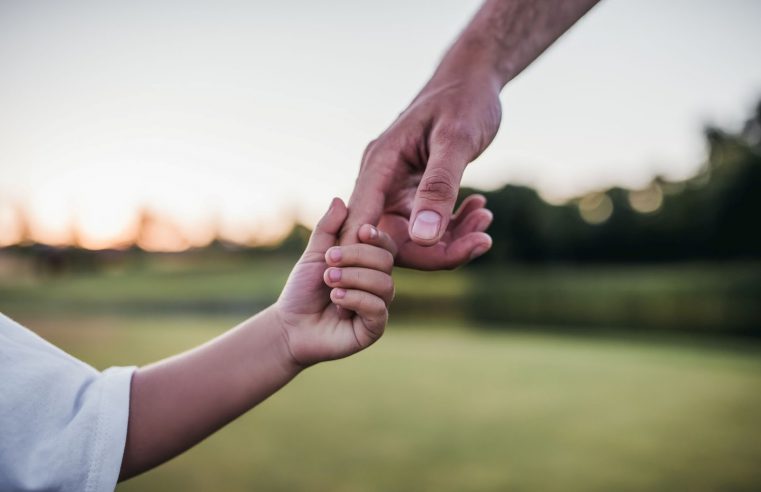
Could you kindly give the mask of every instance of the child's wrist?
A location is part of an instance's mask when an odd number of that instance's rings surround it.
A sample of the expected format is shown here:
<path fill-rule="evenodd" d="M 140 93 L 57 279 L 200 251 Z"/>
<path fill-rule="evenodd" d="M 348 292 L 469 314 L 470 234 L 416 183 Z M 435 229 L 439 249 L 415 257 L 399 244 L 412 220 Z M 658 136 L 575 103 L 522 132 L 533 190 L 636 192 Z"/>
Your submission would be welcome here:
<path fill-rule="evenodd" d="M 303 370 L 310 366 L 298 360 L 293 353 L 290 343 L 289 332 L 286 326 L 279 308 L 276 302 L 261 313 L 267 318 L 267 325 L 277 337 L 277 356 L 286 372 L 290 374 L 294 377 Z"/>

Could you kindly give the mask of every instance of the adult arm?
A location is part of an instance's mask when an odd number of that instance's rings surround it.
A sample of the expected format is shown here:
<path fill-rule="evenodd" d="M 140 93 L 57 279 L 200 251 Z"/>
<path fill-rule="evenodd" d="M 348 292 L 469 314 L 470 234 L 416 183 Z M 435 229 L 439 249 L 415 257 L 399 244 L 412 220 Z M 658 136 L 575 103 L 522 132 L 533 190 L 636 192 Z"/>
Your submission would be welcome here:
<path fill-rule="evenodd" d="M 456 78 L 464 71 L 473 72 L 483 72 L 482 76 L 492 78 L 500 89 L 521 72 L 600 0 L 487 0 L 446 54 L 433 77 Z"/>
<path fill-rule="evenodd" d="M 454 268 L 487 251 L 492 242 L 484 232 L 492 220 L 482 197 L 475 197 L 465 204 L 457 214 L 452 214 L 465 166 L 486 149 L 496 135 L 501 119 L 500 89 L 523 70 L 595 4 L 598 0 L 487 0 L 447 52 L 433 75 L 410 105 L 389 128 L 367 147 L 349 206 L 350 213 L 345 230 L 347 237 L 352 237 L 361 223 L 375 223 L 392 236 L 398 247 L 397 265 L 427 270 Z"/>

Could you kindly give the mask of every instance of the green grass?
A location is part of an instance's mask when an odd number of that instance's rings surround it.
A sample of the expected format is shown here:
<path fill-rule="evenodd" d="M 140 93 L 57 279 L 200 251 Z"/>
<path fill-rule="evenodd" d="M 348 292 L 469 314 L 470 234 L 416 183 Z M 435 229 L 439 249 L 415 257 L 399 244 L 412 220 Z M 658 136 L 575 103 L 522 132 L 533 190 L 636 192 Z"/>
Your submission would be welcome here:
<path fill-rule="evenodd" d="M 358 357 L 313 367 L 268 401 L 180 458 L 119 487 L 125 491 L 204 490 L 365 491 L 469 490 L 584 491 L 761 490 L 761 345 L 755 341 L 644 332 L 604 331 L 610 326 L 672 327 L 692 330 L 747 324 L 758 318 L 759 263 L 620 267 L 471 269 L 429 273 L 396 270 L 397 298 L 392 306 L 392 325 L 380 343 Z M 258 306 L 275 299 L 294 260 L 284 258 L 150 257 L 139 263 L 113 264 L 103 271 L 60 276 L 0 275 L 0 309 L 96 367 L 147 363 L 196 345 L 231 327 Z M 559 325 L 556 331 L 517 329 L 514 322 Z M 582 327 L 564 335 L 560 324 Z M 465 320 L 469 317 L 487 319 L 488 325 Z"/>
<path fill-rule="evenodd" d="M 733 263 L 688 263 L 637 265 L 591 265 L 531 267 L 500 267 L 473 271 L 468 300 L 468 315 L 472 320 L 588 327 L 605 327 L 614 326 L 641 329 L 743 334 L 761 336 L 761 265 L 757 262 L 737 262 Z"/>
<path fill-rule="evenodd" d="M 127 314 L 143 311 L 178 313 L 189 309 L 250 312 L 251 308 L 273 302 L 279 294 L 296 259 L 287 257 L 216 259 L 212 262 L 170 257 L 161 259 L 149 259 L 142 263 L 130 263 L 121 268 L 54 276 L 22 275 L 0 275 L 0 309 L 13 311 L 82 312 L 116 312 Z M 466 272 L 422 272 L 400 269 L 394 272 L 398 296 L 433 301 L 463 297 L 470 285 Z"/>
<path fill-rule="evenodd" d="M 324 364 L 308 370 L 271 399 L 178 459 L 120 486 L 121 491 L 211 490 L 324 491 L 512 490 L 519 491 L 669 491 L 760 490 L 761 481 L 761 347 L 724 342 L 720 348 L 683 339 L 664 341 L 556 335 L 526 331 L 487 332 L 451 327 L 434 330 L 392 324 L 384 338 L 367 352 L 346 360 Z M 148 362 L 198 344 L 240 320 L 230 317 L 145 317 L 43 316 L 22 316 L 18 319 L 59 345 L 100 368 Z"/>
<path fill-rule="evenodd" d="M 132 265 L 125 269 L 78 273 L 54 277 L 27 276 L 20 279 L 7 277 L 0 281 L 0 297 L 6 304 L 33 305 L 39 310 L 40 304 L 57 309 L 74 304 L 88 309 L 100 306 L 139 305 L 185 303 L 223 301 L 244 301 L 248 299 L 272 299 L 277 297 L 293 264 L 290 260 L 239 262 L 217 265 L 212 268 L 195 266 L 171 268 L 167 264 L 142 268 Z"/>
<path fill-rule="evenodd" d="M 395 315 L 418 320 L 474 320 L 478 322 L 584 327 L 588 326 L 729 333 L 761 336 L 761 264 L 756 262 L 635 265 L 548 265 L 465 268 L 452 272 L 420 272 L 398 269 L 394 273 L 397 295 L 392 308 Z M 122 315 L 138 313 L 249 313 L 275 301 L 295 260 L 287 257 L 212 256 L 208 258 L 178 255 L 129 259 L 98 271 L 73 273 L 59 276 L 13 275 L 0 273 L 0 309 L 10 311 L 116 313 Z"/>

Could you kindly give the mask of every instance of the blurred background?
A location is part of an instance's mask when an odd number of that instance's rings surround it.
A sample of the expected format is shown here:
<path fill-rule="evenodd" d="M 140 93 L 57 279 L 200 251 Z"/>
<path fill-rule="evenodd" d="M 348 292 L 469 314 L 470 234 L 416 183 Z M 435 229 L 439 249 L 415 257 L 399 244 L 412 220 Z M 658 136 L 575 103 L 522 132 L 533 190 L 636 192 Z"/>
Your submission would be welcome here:
<path fill-rule="evenodd" d="M 356 357 L 312 368 L 261 406 L 177 460 L 120 486 L 120 490 L 758 490 L 761 486 L 761 63 L 761 2 L 641 1 L 605 0 L 503 91 L 504 122 L 496 141 L 466 172 L 462 194 L 484 192 L 494 213 L 492 252 L 455 272 L 396 271 L 397 292 L 387 333 L 379 344 Z M 479 1 L 359 2 L 36 2 L 0 1 L 0 310 L 95 367 L 144 364 L 204 342 L 275 300 L 315 221 L 335 196 L 349 197 L 364 146 L 390 124 L 429 76 L 447 46 L 479 5 Z"/>

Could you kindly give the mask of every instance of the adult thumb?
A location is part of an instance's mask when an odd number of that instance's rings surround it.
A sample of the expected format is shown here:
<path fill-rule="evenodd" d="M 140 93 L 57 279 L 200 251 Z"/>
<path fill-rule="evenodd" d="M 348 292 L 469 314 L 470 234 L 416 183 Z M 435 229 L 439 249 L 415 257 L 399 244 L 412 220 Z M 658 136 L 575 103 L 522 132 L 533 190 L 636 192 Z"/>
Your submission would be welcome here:
<path fill-rule="evenodd" d="M 411 213 L 409 230 L 410 238 L 415 242 L 422 245 L 432 245 L 438 242 L 446 230 L 453 211 L 459 190 L 460 182 L 468 159 L 457 155 L 457 152 L 450 152 L 432 151 L 426 169 L 418 187 L 414 200 Z"/>

